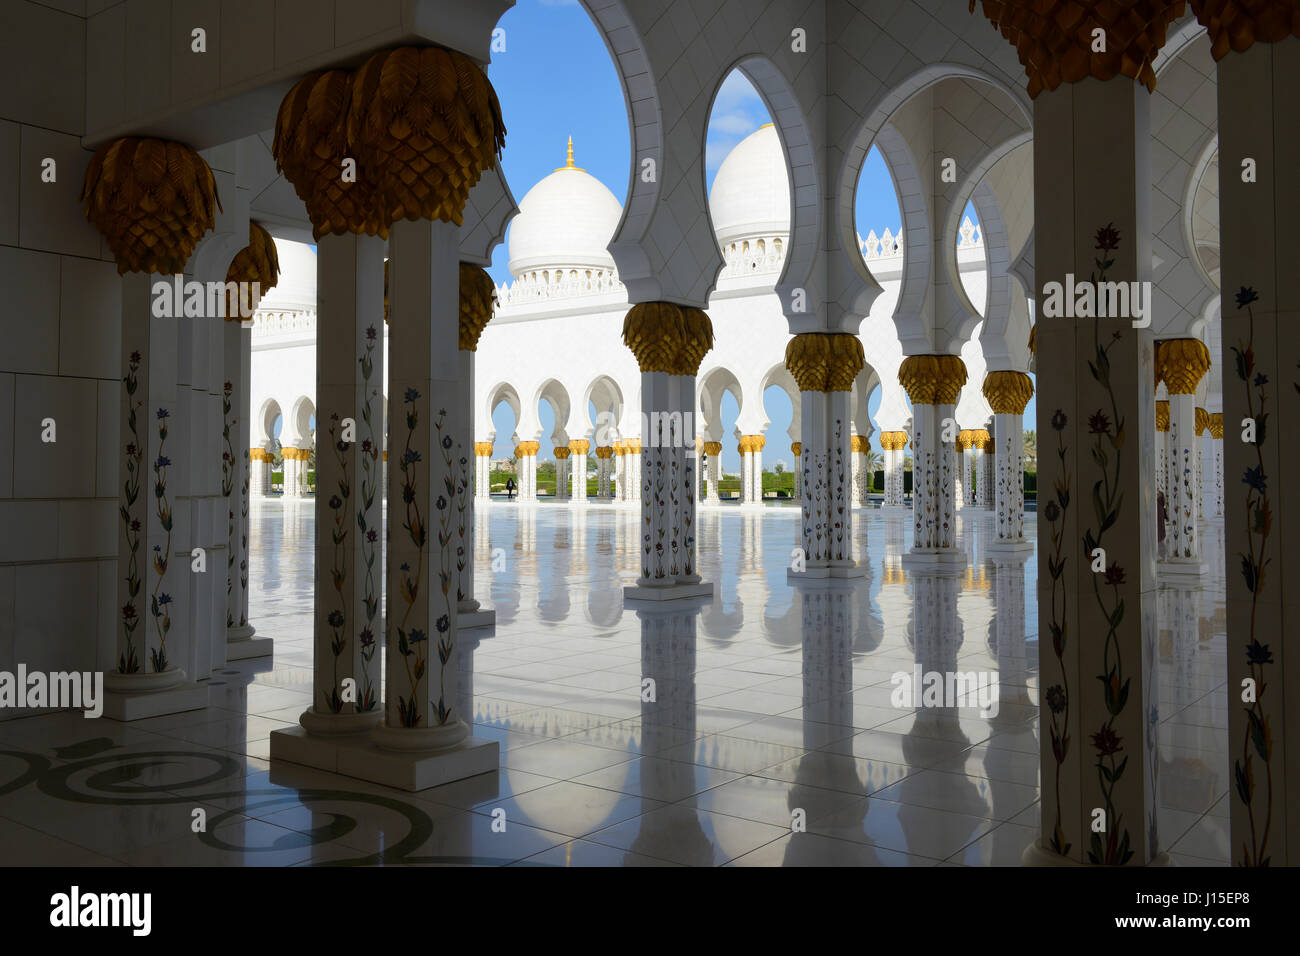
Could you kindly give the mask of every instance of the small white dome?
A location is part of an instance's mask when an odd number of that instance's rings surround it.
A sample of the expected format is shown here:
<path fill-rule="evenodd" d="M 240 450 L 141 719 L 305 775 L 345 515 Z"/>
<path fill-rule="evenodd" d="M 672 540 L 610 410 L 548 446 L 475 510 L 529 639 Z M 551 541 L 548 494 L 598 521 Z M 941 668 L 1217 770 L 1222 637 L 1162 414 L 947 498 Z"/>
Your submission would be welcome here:
<path fill-rule="evenodd" d="M 748 136 L 729 153 L 718 169 L 709 198 L 711 218 L 719 243 L 723 245 L 741 238 L 788 235 L 790 227 L 790 187 L 784 154 L 775 128 L 769 123 Z"/>
<path fill-rule="evenodd" d="M 570 139 L 568 163 L 537 183 L 519 202 L 520 211 L 510 225 L 508 270 L 517 278 L 527 273 L 560 267 L 587 267 L 614 271 L 615 264 L 607 249 L 622 216 L 621 204 L 611 191 L 597 179 L 573 164 L 572 143 Z"/>
<path fill-rule="evenodd" d="M 317 281 L 317 256 L 313 247 L 304 243 L 276 238 L 274 242 L 279 260 L 280 271 L 277 283 L 270 291 L 264 290 L 258 308 L 267 311 L 314 311 L 316 307 Z"/>

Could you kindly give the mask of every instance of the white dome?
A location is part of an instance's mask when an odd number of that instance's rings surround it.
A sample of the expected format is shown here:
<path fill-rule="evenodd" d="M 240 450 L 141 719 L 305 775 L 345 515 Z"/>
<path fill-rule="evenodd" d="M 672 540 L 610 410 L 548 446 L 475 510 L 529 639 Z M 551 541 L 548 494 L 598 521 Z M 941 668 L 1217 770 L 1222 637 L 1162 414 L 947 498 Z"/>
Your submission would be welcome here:
<path fill-rule="evenodd" d="M 790 226 L 790 189 L 784 154 L 775 128 L 769 123 L 748 136 L 729 153 L 717 171 L 709 198 L 711 218 L 720 245 L 742 238 L 788 235 Z"/>
<path fill-rule="evenodd" d="M 317 256 L 314 248 L 304 243 L 276 238 L 274 242 L 278 257 L 280 271 L 277 283 L 270 291 L 264 290 L 258 308 L 267 311 L 314 311 L 316 307 L 317 279 Z"/>
<path fill-rule="evenodd" d="M 607 250 L 622 216 L 621 204 L 611 191 L 597 179 L 574 165 L 570 140 L 568 164 L 544 178 L 530 189 L 519 204 L 520 211 L 510 225 L 508 270 L 517 278 L 528 273 L 560 267 L 591 267 L 613 271 L 616 265 Z"/>

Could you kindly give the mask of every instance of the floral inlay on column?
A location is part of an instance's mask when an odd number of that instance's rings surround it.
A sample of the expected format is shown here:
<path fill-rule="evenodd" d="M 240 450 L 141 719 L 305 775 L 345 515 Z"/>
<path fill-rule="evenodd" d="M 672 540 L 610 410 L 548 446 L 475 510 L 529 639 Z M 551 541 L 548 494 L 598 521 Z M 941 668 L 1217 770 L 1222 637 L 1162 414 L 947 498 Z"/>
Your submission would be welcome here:
<path fill-rule="evenodd" d="M 1248 415 L 1255 423 L 1256 464 L 1243 473 L 1248 552 L 1239 555 L 1241 573 L 1251 597 L 1251 612 L 1245 660 L 1255 689 L 1254 700 L 1245 705 L 1246 730 L 1233 765 L 1235 797 L 1244 804 L 1250 825 L 1248 840 L 1239 847 L 1236 863 L 1245 866 L 1268 866 L 1270 861 L 1268 849 L 1273 815 L 1272 735 L 1273 715 L 1265 699 L 1269 688 L 1265 669 L 1275 664 L 1269 645 L 1260 642 L 1257 630 L 1257 611 L 1271 557 L 1265 557 L 1272 526 L 1272 515 L 1262 450 L 1267 434 L 1268 377 L 1255 369 L 1253 303 L 1259 300 L 1253 288 L 1242 287 L 1235 297 L 1238 309 L 1246 309 L 1250 324 L 1247 339 L 1232 347 L 1237 375 L 1245 389 Z M 1262 806 L 1256 806 L 1257 771 L 1254 758 L 1261 760 L 1267 799 Z"/>
<path fill-rule="evenodd" d="M 459 468 L 452 463 L 461 449 L 446 424 L 447 409 L 440 409 L 435 427 L 444 462 L 444 493 L 436 499 L 435 506 L 439 512 L 440 586 L 444 603 L 444 613 L 435 620 L 438 637 L 437 649 L 440 663 L 440 691 L 437 706 L 438 724 L 446 724 L 452 717 L 451 708 L 445 704 L 446 674 L 453 655 L 454 645 L 450 632 L 451 615 L 455 613 L 455 602 L 459 599 L 451 594 L 451 565 L 458 562 L 463 566 L 464 549 L 460 546 L 458 555 L 453 562 L 452 551 L 457 542 L 452 530 L 452 508 L 459 510 L 458 527 L 464 528 L 465 493 L 468 486 L 465 456 L 459 456 Z M 452 664 L 453 680 L 455 672 Z"/>
<path fill-rule="evenodd" d="M 119 513 L 124 525 L 124 532 L 129 554 L 126 577 L 128 602 L 121 608 L 124 644 L 125 649 L 119 657 L 118 672 L 125 674 L 139 673 L 140 665 L 134 642 L 134 635 L 140 620 L 135 600 L 141 589 L 142 583 L 138 562 L 138 553 L 142 537 L 142 521 L 133 511 L 138 501 L 145 443 L 138 432 L 138 411 L 143 408 L 143 400 L 132 401 L 139 386 L 138 373 L 141 362 L 141 352 L 135 351 L 129 356 L 128 371 L 123 380 L 129 403 L 128 424 L 130 439 L 125 447 L 126 480 L 123 487 L 123 501 Z"/>
<path fill-rule="evenodd" d="M 1096 753 L 1097 780 L 1106 814 L 1106 838 L 1093 831 L 1088 857 L 1090 862 L 1121 866 L 1134 855 L 1129 830 L 1123 826 L 1123 814 L 1116 812 L 1113 797 L 1115 788 L 1124 773 L 1128 760 L 1121 737 L 1114 730 L 1115 719 L 1124 711 L 1129 697 L 1131 677 L 1126 677 L 1118 630 L 1126 612 L 1118 587 L 1125 583 L 1125 569 L 1112 562 L 1102 574 L 1092 574 L 1094 599 L 1108 623 L 1105 637 L 1104 672 L 1096 676 L 1102 685 L 1108 720 L 1090 737 Z M 1106 392 L 1110 401 L 1110 416 L 1101 407 L 1089 417 L 1089 433 L 1096 436 L 1090 453 L 1101 474 L 1091 492 L 1096 527 L 1090 526 L 1083 532 L 1084 553 L 1090 555 L 1104 544 L 1106 532 L 1117 524 L 1123 509 L 1123 496 L 1119 480 L 1125 437 L 1125 425 L 1111 381 L 1109 351 L 1124 335 L 1118 330 L 1102 345 L 1099 319 L 1094 319 L 1094 357 L 1087 363 L 1092 377 Z M 1097 270 L 1090 278 L 1093 283 L 1102 283 L 1115 260 L 1106 254 L 1118 250 L 1120 235 L 1111 223 L 1096 232 L 1096 248 L 1103 254 L 1095 260 Z"/>
<path fill-rule="evenodd" d="M 151 600 L 151 613 L 154 619 L 155 631 L 159 641 L 159 646 L 150 650 L 151 663 L 155 672 L 162 672 L 167 668 L 166 637 L 172 624 L 167 607 L 172 601 L 171 595 L 161 591 L 167 572 L 170 559 L 173 519 L 170 503 L 166 495 L 167 479 L 167 469 L 171 463 L 169 458 L 162 454 L 168 434 L 167 421 L 171 414 L 166 408 L 157 408 L 156 415 L 159 441 L 158 455 L 153 464 L 155 479 L 154 489 L 157 515 L 162 529 L 166 534 L 165 546 L 154 545 L 153 566 L 158 576 Z"/>
<path fill-rule="evenodd" d="M 222 495 L 227 500 L 228 514 L 227 541 L 233 540 L 235 515 L 233 505 L 229 500 L 233 491 L 235 466 L 231 434 L 232 427 L 238 421 L 231 419 L 233 386 L 232 382 L 226 381 L 223 385 L 223 442 L 224 446 L 222 456 Z M 227 628 L 232 628 L 235 624 L 233 614 L 230 609 L 230 601 L 233 588 L 234 563 L 236 556 L 233 549 L 228 548 L 227 559 L 227 585 L 226 589 L 227 605 Z"/>
<path fill-rule="evenodd" d="M 332 631 L 331 644 L 333 671 L 331 686 L 324 703 L 329 712 L 337 714 L 342 712 L 344 704 L 338 671 L 339 659 L 347 647 L 348 608 L 345 587 L 347 581 L 348 515 L 351 486 L 347 477 L 352 443 L 341 439 L 339 415 L 335 412 L 330 415 L 329 435 L 331 448 L 335 456 L 339 476 L 334 493 L 330 497 L 327 504 L 332 514 L 331 542 L 332 546 L 331 578 L 338 605 L 328 613 L 327 622 Z"/>
<path fill-rule="evenodd" d="M 359 360 L 366 399 L 362 406 L 361 415 L 364 432 L 360 450 L 362 474 L 359 505 L 356 518 L 365 568 L 364 620 L 358 633 L 363 659 L 363 684 L 353 709 L 359 714 L 376 709 L 379 696 L 372 677 L 371 666 L 377 646 L 373 630 L 380 603 L 374 569 L 379 556 L 378 528 L 369 527 L 366 515 L 371 513 L 382 476 L 378 463 L 381 443 L 377 439 L 372 409 L 374 400 L 379 397 L 378 391 L 369 387 L 375 369 L 374 358 L 377 336 L 376 325 L 370 324 L 365 333 L 367 342 L 365 353 Z"/>
<path fill-rule="evenodd" d="M 410 446 L 418 423 L 418 414 L 415 404 L 421 396 L 416 389 L 407 387 L 402 403 L 407 406 L 406 419 L 407 436 L 404 451 L 399 463 L 405 512 L 403 525 L 417 549 L 417 566 L 413 574 L 408 562 L 403 562 L 399 567 L 402 577 L 400 592 L 406 606 L 397 627 L 399 653 L 403 656 L 410 697 L 398 695 L 399 723 L 404 727 L 418 727 L 423 719 L 419 711 L 418 691 L 426 670 L 425 647 L 427 636 L 421 628 L 407 630 L 408 620 L 418 597 L 420 584 L 423 579 L 427 532 L 417 499 L 419 452 Z"/>
<path fill-rule="evenodd" d="M 1055 483 L 1055 499 L 1047 502 L 1043 514 L 1051 527 L 1050 536 L 1053 550 L 1048 565 L 1052 583 L 1051 606 L 1051 635 L 1053 651 L 1059 667 L 1060 681 L 1047 689 L 1046 698 L 1050 713 L 1049 730 L 1053 756 L 1056 764 L 1054 781 L 1056 820 L 1049 844 L 1056 853 L 1067 855 L 1072 844 L 1067 842 L 1061 820 L 1061 795 L 1062 767 L 1068 755 L 1071 741 L 1068 733 L 1070 697 L 1067 671 L 1064 658 L 1068 640 L 1067 599 L 1064 578 L 1068 557 L 1063 553 L 1065 514 L 1070 506 L 1069 469 L 1067 463 L 1067 448 L 1062 434 L 1069 420 L 1063 410 L 1057 408 L 1050 422 L 1058 435 L 1057 454 L 1061 464 L 1061 475 Z"/>

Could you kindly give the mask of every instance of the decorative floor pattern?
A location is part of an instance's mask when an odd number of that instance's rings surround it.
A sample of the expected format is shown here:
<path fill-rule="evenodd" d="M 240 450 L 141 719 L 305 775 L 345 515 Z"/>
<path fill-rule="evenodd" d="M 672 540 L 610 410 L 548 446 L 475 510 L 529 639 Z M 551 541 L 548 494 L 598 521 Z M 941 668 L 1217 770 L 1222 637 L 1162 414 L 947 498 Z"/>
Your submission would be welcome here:
<path fill-rule="evenodd" d="M 1035 554 L 994 561 L 985 550 L 994 530 L 989 512 L 966 512 L 958 521 L 969 567 L 948 576 L 902 569 L 908 517 L 855 511 L 855 551 L 868 570 L 865 579 L 823 585 L 786 583 L 798 512 L 791 508 L 701 510 L 699 571 L 718 586 L 712 603 L 639 612 L 624 607 L 621 587 L 636 577 L 637 511 L 616 507 L 493 502 L 478 513 L 477 596 L 497 608 L 497 628 L 462 633 L 462 693 L 473 694 L 474 734 L 499 741 L 501 771 L 412 795 L 304 768 L 269 765 L 269 733 L 297 721 L 311 690 L 312 502 L 271 500 L 254 508 L 251 622 L 275 643 L 275 660 L 238 662 L 213 675 L 211 708 L 124 725 L 65 713 L 0 722 L 0 844 L 5 864 L 116 865 L 518 864 L 523 865 L 1015 865 L 1038 828 L 1037 646 Z M 1228 859 L 1226 686 L 1222 557 L 1200 588 L 1160 589 L 1160 841 L 1184 865 L 1226 865 Z M 997 674 L 998 710 L 987 719 L 975 708 L 893 706 L 893 673 L 921 668 Z M 1222 555 L 1222 528 L 1205 528 L 1208 553 Z M 654 678 L 654 702 L 641 700 L 646 675 Z M 205 811 L 206 832 L 194 833 L 195 810 Z M 505 832 L 492 828 L 496 809 L 505 810 Z"/>

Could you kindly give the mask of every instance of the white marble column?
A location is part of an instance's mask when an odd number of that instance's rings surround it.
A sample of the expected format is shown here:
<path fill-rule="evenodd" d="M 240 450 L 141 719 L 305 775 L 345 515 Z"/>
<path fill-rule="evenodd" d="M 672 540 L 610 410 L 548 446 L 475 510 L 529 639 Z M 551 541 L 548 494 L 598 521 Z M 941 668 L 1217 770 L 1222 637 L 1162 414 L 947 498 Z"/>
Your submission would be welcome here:
<path fill-rule="evenodd" d="M 1033 382 L 1026 373 L 1013 370 L 998 370 L 987 373 L 982 390 L 994 413 L 995 446 L 993 450 L 994 481 L 991 504 L 995 513 L 996 536 L 989 546 L 991 552 L 1026 552 L 1032 550 L 1032 544 L 1024 536 L 1023 412 L 1034 392 Z M 1056 490 L 1039 483 L 1038 498 L 1040 521 L 1045 507 L 1057 498 Z"/>
<path fill-rule="evenodd" d="M 393 224 L 390 236 L 389 325 L 390 443 L 397 468 L 390 469 L 386 672 L 384 722 L 375 732 L 375 743 L 390 755 L 382 760 L 358 753 L 355 766 L 342 766 L 346 753 L 340 753 L 340 771 L 413 790 L 497 768 L 496 742 L 474 741 L 457 693 L 459 623 L 456 609 L 459 578 L 455 559 L 457 510 L 469 480 L 468 469 L 458 464 L 472 438 L 450 432 L 456 417 L 449 408 L 462 397 L 459 333 L 458 229 L 445 222 L 401 220 Z"/>
<path fill-rule="evenodd" d="M 1206 511 L 1204 495 L 1204 460 L 1203 451 L 1205 439 L 1205 433 L 1209 420 L 1209 414 L 1205 409 L 1198 407 L 1195 411 L 1195 423 L 1196 431 L 1194 461 L 1195 491 L 1196 511 L 1198 522 L 1203 523 L 1206 519 Z"/>
<path fill-rule="evenodd" d="M 317 243 L 318 337 L 316 350 L 317 492 L 315 503 L 314 699 L 299 721 L 309 734 L 330 735 L 371 731 L 382 720 L 378 647 L 384 627 L 380 614 L 382 545 L 380 530 L 383 490 L 380 483 L 383 410 L 380 398 L 383 378 L 384 242 L 376 237 L 350 235 L 322 237 Z"/>
<path fill-rule="evenodd" d="M 956 443 L 955 406 L 966 377 L 966 368 L 960 357 L 945 355 L 921 355 L 907 357 L 899 368 L 899 379 L 913 403 L 913 544 L 905 563 L 931 563 L 958 564 L 966 561 L 964 553 L 958 549 L 955 523 L 958 447 Z"/>
<path fill-rule="evenodd" d="M 490 500 L 491 490 L 490 483 L 491 458 L 493 447 L 492 441 L 474 442 L 475 458 L 475 497 L 482 500 Z"/>
<path fill-rule="evenodd" d="M 1211 495 L 1214 503 L 1209 510 L 1210 519 L 1218 523 L 1223 522 L 1224 508 L 1223 413 L 1211 413 L 1208 427 L 1210 432 L 1213 454 Z"/>
<path fill-rule="evenodd" d="M 866 489 L 864 472 L 865 470 L 862 446 L 865 438 L 855 433 L 850 435 L 851 489 L 851 501 L 853 507 L 861 507 L 865 502 Z"/>
<path fill-rule="evenodd" d="M 673 510 L 677 497 L 674 485 L 672 444 L 673 436 L 669 421 L 669 413 L 676 403 L 677 395 L 671 375 L 665 371 L 642 371 L 641 376 L 643 418 L 650 430 L 643 447 L 644 469 L 642 484 L 641 575 L 636 585 L 641 588 L 668 588 L 677 582 L 672 569 L 676 542 L 672 538 L 675 520 Z"/>
<path fill-rule="evenodd" d="M 628 488 L 628 501 L 639 504 L 641 491 L 642 451 L 641 438 L 627 439 L 627 450 L 626 461 Z"/>
<path fill-rule="evenodd" d="M 571 496 L 571 483 L 570 476 L 571 452 L 569 448 L 556 446 L 554 450 L 556 461 L 556 500 L 568 500 Z"/>
<path fill-rule="evenodd" d="M 1159 566 L 1162 575 L 1201 575 L 1207 570 L 1201 552 L 1199 529 L 1199 502 L 1197 496 L 1197 446 L 1195 392 L 1210 363 L 1208 348 L 1197 339 L 1172 339 L 1159 342 L 1156 348 L 1156 370 L 1170 391 L 1169 468 L 1167 499 L 1166 549 Z"/>
<path fill-rule="evenodd" d="M 705 504 L 716 505 L 720 503 L 718 488 L 720 469 L 720 456 L 722 448 L 722 442 L 708 441 L 704 444 L 705 464 L 705 481 L 706 489 Z"/>
<path fill-rule="evenodd" d="M 1295 637 L 1300 608 L 1291 559 L 1300 530 L 1296 512 L 1288 506 L 1300 466 L 1294 424 L 1300 417 L 1296 362 L 1300 352 L 1296 318 L 1300 311 L 1296 264 L 1300 259 L 1300 237 L 1293 228 L 1300 214 L 1295 172 L 1300 166 L 1300 134 L 1295 119 L 1300 110 L 1300 40 L 1289 31 L 1286 16 L 1293 4 L 1244 9 L 1231 21 L 1210 21 L 1210 32 L 1217 61 L 1218 130 L 1224 158 L 1219 184 L 1222 243 L 1223 443 L 1227 614 L 1228 762 L 1231 862 L 1238 866 L 1296 866 L 1300 858 L 1300 706 L 1300 680 Z M 1206 19 L 1218 12 L 1207 5 L 1199 14 Z M 1243 176 L 1246 157 L 1257 175 Z"/>
<path fill-rule="evenodd" d="M 180 322 L 196 320 L 152 315 L 152 282 L 172 279 L 132 271 L 121 277 L 121 363 L 122 375 L 118 479 L 119 497 L 117 596 L 115 605 L 116 667 L 105 675 L 104 715 L 119 720 L 133 720 L 208 706 L 208 689 L 190 680 L 180 662 L 191 641 L 188 577 L 191 573 L 185 531 L 176 518 L 177 490 L 183 471 L 193 465 L 187 452 L 189 437 L 177 411 L 181 408 L 178 382 Z"/>
<path fill-rule="evenodd" d="M 802 500 L 802 471 L 800 467 L 801 453 L 801 443 L 796 441 L 791 443 L 791 450 L 793 457 L 793 462 L 792 467 L 794 478 L 793 496 L 796 501 Z"/>
<path fill-rule="evenodd" d="M 472 453 L 474 377 L 478 338 L 490 318 L 467 304 L 481 302 L 492 287 L 490 277 L 479 267 L 464 262 L 460 266 L 461 290 L 459 369 L 462 401 L 456 408 L 457 418 L 454 427 L 463 440 L 458 439 L 455 466 L 467 476 L 472 465 L 476 466 L 480 456 Z M 496 610 L 484 607 L 476 597 L 475 579 L 476 531 L 476 496 L 468 478 L 456 490 L 456 521 L 454 545 L 455 562 L 458 575 L 457 596 L 457 614 L 460 627 L 464 630 L 495 625 Z M 534 452 L 534 497 L 536 497 L 536 456 Z"/>
<path fill-rule="evenodd" d="M 540 445 L 538 441 L 523 441 L 518 445 L 517 474 L 518 491 L 517 496 L 520 502 L 535 502 L 537 498 L 536 471 L 537 461 L 537 455 Z"/>
<path fill-rule="evenodd" d="M 801 523 L 802 570 L 791 568 L 787 575 L 793 578 L 858 577 L 866 573 L 853 557 L 853 493 L 851 483 L 851 384 L 865 363 L 860 339 L 848 334 L 809 333 L 794 336 L 786 350 L 786 364 L 800 389 L 801 417 L 801 458 L 798 466 L 802 472 Z"/>
<path fill-rule="evenodd" d="M 881 509 L 900 510 L 905 508 L 904 475 L 904 465 L 905 449 L 909 438 L 904 431 L 882 431 L 881 437 L 884 459 L 883 467 L 884 475 L 884 498 Z"/>
<path fill-rule="evenodd" d="M 586 505 L 588 501 L 587 489 L 588 485 L 588 462 L 587 455 L 590 448 L 590 442 L 586 439 L 577 439 L 569 441 L 570 457 L 570 472 L 571 496 L 574 503 L 580 505 Z"/>
<path fill-rule="evenodd" d="M 227 583 L 227 661 L 271 654 L 272 640 L 264 638 L 253 640 L 256 628 L 248 621 L 249 594 L 248 589 L 250 552 L 250 501 L 255 481 L 263 482 L 269 469 L 265 461 L 251 461 L 251 454 L 262 449 L 250 449 L 251 329 L 238 322 L 227 322 L 222 332 L 228 388 L 223 401 L 223 457 L 230 454 L 229 470 L 223 473 L 223 493 L 226 497 L 228 521 Z"/>
<path fill-rule="evenodd" d="M 702 581 L 695 566 L 695 456 L 694 411 L 696 407 L 695 374 L 703 357 L 712 346 L 712 323 L 702 309 L 659 302 L 634 304 L 625 319 L 623 335 L 641 370 L 642 426 L 641 445 L 642 471 L 640 536 L 641 574 L 635 585 L 624 587 L 625 600 L 664 600 L 713 594 L 712 583 Z"/>
<path fill-rule="evenodd" d="M 1156 776 L 1157 638 L 1155 625 L 1153 449 L 1154 395 L 1152 332 L 1126 316 L 1098 318 L 1043 317 L 1038 326 L 1036 358 L 1040 502 L 1049 502 L 1038 510 L 1039 670 L 1042 698 L 1040 839 L 1025 852 L 1026 863 L 1140 865 L 1164 860 L 1156 831 Z M 1041 92 L 1034 100 L 1034 219 L 1053 227 L 1035 232 L 1036 314 L 1043 315 L 1054 284 L 1092 275 L 1096 282 L 1145 282 L 1151 276 L 1150 92 L 1122 74 L 1106 81 L 1094 77 Z M 1089 54 L 1082 43 L 1070 50 L 1088 64 Z"/>
<path fill-rule="evenodd" d="M 272 467 L 270 453 L 264 448 L 250 448 L 251 480 L 252 496 L 258 498 L 265 498 L 272 495 Z"/>

